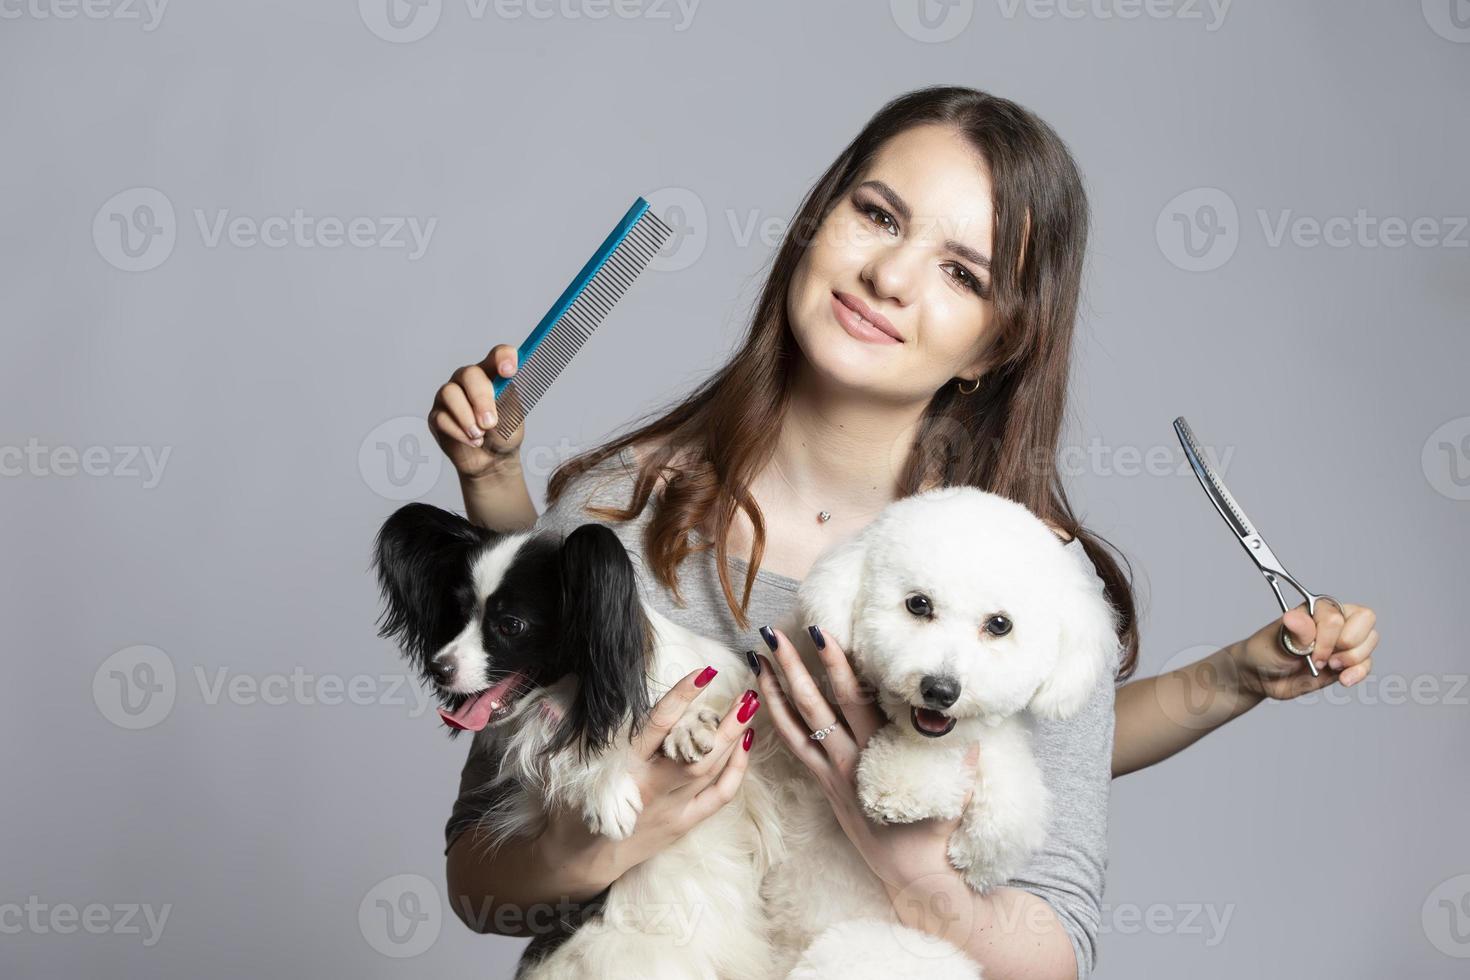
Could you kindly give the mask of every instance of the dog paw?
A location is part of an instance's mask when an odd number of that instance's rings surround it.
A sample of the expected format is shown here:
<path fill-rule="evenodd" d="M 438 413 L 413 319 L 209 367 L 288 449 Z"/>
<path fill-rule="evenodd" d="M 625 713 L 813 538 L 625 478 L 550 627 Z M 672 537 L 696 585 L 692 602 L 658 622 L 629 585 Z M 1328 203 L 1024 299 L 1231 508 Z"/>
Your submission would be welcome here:
<path fill-rule="evenodd" d="M 635 782 L 629 777 L 624 777 L 616 788 L 589 799 L 583 813 L 586 824 L 591 832 L 615 840 L 622 840 L 631 835 L 643 806 L 641 795 Z"/>
<path fill-rule="evenodd" d="M 915 822 L 928 817 L 926 805 L 915 799 L 906 793 L 879 786 L 859 786 L 860 801 L 866 814 L 877 822 L 889 824 Z"/>
<path fill-rule="evenodd" d="M 663 751 L 667 758 L 688 763 L 696 762 L 702 759 L 712 751 L 715 745 L 715 733 L 721 720 L 721 715 L 709 706 L 689 710 L 673 727 L 663 742 Z"/>

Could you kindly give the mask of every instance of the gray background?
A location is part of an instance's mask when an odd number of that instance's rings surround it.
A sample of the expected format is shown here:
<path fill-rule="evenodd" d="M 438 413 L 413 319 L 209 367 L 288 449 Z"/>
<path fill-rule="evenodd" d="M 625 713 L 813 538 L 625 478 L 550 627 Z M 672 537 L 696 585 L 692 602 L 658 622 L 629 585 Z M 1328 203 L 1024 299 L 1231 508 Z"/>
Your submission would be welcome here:
<path fill-rule="evenodd" d="M 1180 665 L 1270 622 L 1275 600 L 1180 463 L 1170 420 L 1186 414 L 1271 544 L 1308 585 L 1376 608 L 1384 637 L 1370 681 L 1298 703 L 1264 705 L 1172 760 L 1114 784 L 1111 864 L 1098 976 L 1462 976 L 1470 950 L 1466 649 L 1460 628 L 1470 496 L 1466 243 L 1470 5 L 1242 2 L 1126 18 L 1123 3 L 1097 0 L 1078 15 L 993 1 L 932 8 L 929 34 L 910 3 L 699 4 L 691 16 L 653 1 L 596 20 L 589 2 L 479 9 L 467 0 L 430 3 L 401 31 L 388 26 L 384 1 L 170 3 L 155 24 L 145 8 L 30 0 L 1 19 L 4 353 L 0 387 L 5 662 L 0 967 L 5 976 L 507 976 L 522 941 L 472 935 L 443 906 L 442 833 L 462 760 L 373 627 L 378 603 L 367 565 L 372 534 L 402 496 L 461 506 L 420 420 L 452 368 L 523 336 L 638 193 L 680 223 L 680 237 L 533 415 L 525 452 L 537 500 L 553 466 L 690 386 L 737 343 L 775 239 L 746 228 L 781 227 L 810 183 L 886 99 L 936 81 L 974 85 L 1020 101 L 1058 128 L 1085 170 L 1096 218 L 1068 444 L 1097 447 L 1068 476 L 1080 513 L 1134 561 L 1142 605 L 1142 676 Z M 367 218 L 372 241 L 398 216 L 436 222 L 426 250 L 288 239 L 279 247 L 208 235 L 223 211 L 256 224 L 297 211 L 313 220 Z M 1425 220 L 1418 241 L 1391 247 L 1371 228 L 1334 247 L 1301 234 L 1272 243 L 1277 221 L 1357 215 Z M 158 200 L 145 238 L 128 258 L 117 223 Z M 128 904 L 170 911 L 156 942 Z M 96 935 L 65 917 L 90 905 Z"/>

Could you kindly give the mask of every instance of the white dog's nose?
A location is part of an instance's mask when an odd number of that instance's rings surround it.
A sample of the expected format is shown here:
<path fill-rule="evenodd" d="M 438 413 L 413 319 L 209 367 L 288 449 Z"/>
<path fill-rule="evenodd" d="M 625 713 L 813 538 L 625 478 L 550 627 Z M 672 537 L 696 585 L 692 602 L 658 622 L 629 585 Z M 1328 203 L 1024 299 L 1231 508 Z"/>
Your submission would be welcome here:
<path fill-rule="evenodd" d="M 928 707 L 938 710 L 949 708 L 958 698 L 960 693 L 960 684 L 954 678 L 945 676 L 926 675 L 920 682 L 920 693 Z"/>

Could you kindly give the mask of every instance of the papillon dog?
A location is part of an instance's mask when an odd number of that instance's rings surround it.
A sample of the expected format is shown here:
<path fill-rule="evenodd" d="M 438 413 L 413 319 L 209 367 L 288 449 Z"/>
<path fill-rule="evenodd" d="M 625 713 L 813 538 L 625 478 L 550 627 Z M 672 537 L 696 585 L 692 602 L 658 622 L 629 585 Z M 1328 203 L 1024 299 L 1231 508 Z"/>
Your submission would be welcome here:
<path fill-rule="evenodd" d="M 454 737 L 467 730 L 497 762 L 492 806 L 472 829 L 489 848 L 527 845 L 540 834 L 553 810 L 578 812 L 591 832 L 621 841 L 633 832 L 644 802 L 631 774 L 631 740 L 663 692 L 696 668 L 712 665 L 720 671 L 663 742 L 665 755 L 692 762 L 712 750 L 712 732 L 746 687 L 750 676 L 743 658 L 667 619 L 641 599 L 634 562 L 612 529 L 589 522 L 564 535 L 551 531 L 493 532 L 430 504 L 410 503 L 391 515 L 376 535 L 374 561 L 385 606 L 378 633 L 392 639 L 441 699 L 440 714 Z M 523 975 L 525 980 L 596 977 L 757 978 L 765 976 L 767 928 L 759 898 L 759 881 L 781 849 L 773 794 L 753 767 L 747 770 L 735 799 L 659 853 L 623 874 L 611 887 L 599 918 L 591 920 Z"/>

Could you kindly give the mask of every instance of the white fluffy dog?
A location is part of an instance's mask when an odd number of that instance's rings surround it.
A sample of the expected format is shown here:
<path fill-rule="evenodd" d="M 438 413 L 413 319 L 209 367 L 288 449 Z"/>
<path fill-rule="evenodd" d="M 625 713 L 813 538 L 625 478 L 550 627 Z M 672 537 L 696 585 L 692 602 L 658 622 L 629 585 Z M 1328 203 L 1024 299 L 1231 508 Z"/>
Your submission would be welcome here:
<path fill-rule="evenodd" d="M 817 624 L 846 651 L 858 676 L 872 685 L 889 724 L 868 740 L 857 769 L 859 796 L 870 818 L 882 823 L 958 817 L 969 789 L 963 759 L 972 743 L 982 747 L 973 797 L 947 847 L 951 862 L 979 892 L 1011 879 L 1046 838 L 1050 799 L 1030 747 L 1029 714 L 1059 720 L 1079 711 L 1106 672 L 1117 668 L 1116 614 L 1093 579 L 1050 529 L 1022 505 L 975 488 L 946 486 L 891 503 L 865 530 L 821 556 L 799 588 L 800 621 L 782 631 L 802 636 L 806 624 Z M 761 886 L 776 931 L 777 973 L 800 979 L 909 976 L 921 968 L 927 980 L 980 977 L 980 967 L 951 944 L 899 925 L 886 893 L 847 839 L 815 781 L 783 747 L 769 762 L 784 771 L 778 777 L 786 855 Z M 801 651 L 815 680 L 826 674 L 805 643 Z"/>

